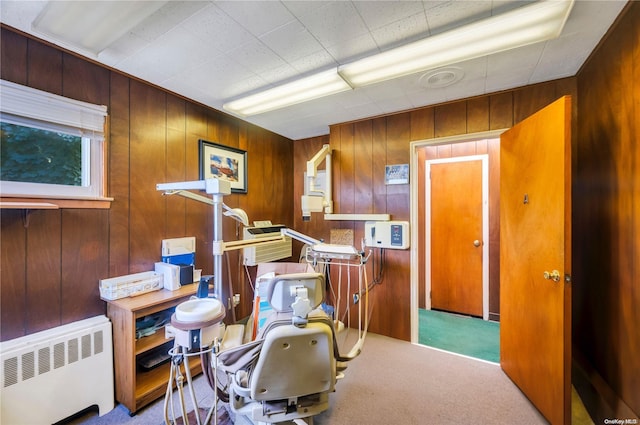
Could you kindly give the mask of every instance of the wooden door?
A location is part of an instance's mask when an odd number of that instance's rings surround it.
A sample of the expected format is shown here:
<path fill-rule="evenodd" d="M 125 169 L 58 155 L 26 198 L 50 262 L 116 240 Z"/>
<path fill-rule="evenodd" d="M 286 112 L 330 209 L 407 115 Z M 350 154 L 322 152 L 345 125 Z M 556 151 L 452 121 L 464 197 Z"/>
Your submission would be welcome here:
<path fill-rule="evenodd" d="M 571 155 L 571 97 L 565 96 L 516 125 L 501 136 L 500 215 L 500 256 L 501 366 L 505 372 L 552 424 L 569 424 L 571 419 L 571 289 L 570 285 L 571 255 Z M 554 279 L 554 270 L 559 276 Z"/>
<path fill-rule="evenodd" d="M 429 161 L 428 172 L 430 195 L 430 252 L 428 260 L 430 271 L 431 308 L 482 317 L 484 304 L 483 255 L 483 160 L 476 157 Z"/>

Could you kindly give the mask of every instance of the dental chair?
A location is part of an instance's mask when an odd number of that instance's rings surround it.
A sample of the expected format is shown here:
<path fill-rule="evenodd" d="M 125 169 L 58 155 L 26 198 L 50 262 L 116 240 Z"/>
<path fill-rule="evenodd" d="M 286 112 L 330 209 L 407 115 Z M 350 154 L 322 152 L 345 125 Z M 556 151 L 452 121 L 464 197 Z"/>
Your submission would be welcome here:
<path fill-rule="evenodd" d="M 328 394 L 333 391 L 337 379 L 335 335 L 332 320 L 319 307 L 324 300 L 325 292 L 324 275 L 315 273 L 301 273 L 274 276 L 266 284 L 267 301 L 274 310 L 260 330 L 255 341 L 223 351 L 218 356 L 218 368 L 227 373 L 230 408 L 233 412 L 259 424 L 292 421 L 298 424 L 312 424 L 314 416 L 328 409 Z"/>

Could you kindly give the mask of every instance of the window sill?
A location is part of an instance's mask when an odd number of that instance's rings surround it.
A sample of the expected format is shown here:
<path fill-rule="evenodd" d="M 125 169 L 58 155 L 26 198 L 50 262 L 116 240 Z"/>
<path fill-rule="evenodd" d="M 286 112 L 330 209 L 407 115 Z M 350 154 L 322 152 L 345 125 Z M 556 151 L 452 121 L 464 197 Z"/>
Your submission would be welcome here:
<path fill-rule="evenodd" d="M 60 199 L 38 198 L 24 198 L 0 197 L 0 209 L 22 209 L 26 210 L 47 209 L 62 209 L 66 208 L 79 209 L 109 209 L 113 198 L 81 199 Z"/>

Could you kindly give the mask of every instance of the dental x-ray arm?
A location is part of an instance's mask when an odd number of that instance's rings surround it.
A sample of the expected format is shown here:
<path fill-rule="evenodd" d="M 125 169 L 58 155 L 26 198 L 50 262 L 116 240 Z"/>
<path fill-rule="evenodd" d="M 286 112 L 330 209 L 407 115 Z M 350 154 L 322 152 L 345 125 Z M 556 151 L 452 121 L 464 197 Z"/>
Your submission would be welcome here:
<path fill-rule="evenodd" d="M 177 195 L 211 205 L 215 204 L 212 199 L 203 196 L 186 190 L 166 190 L 163 195 Z M 229 208 L 226 204 L 222 203 L 222 207 L 224 211 L 223 215 L 230 217 L 241 223 L 245 226 L 249 225 L 248 217 L 245 211 L 239 208 Z"/>
<path fill-rule="evenodd" d="M 320 241 L 290 229 L 283 229 L 280 235 L 252 240 L 242 240 L 226 242 L 222 240 L 222 215 L 228 216 L 248 226 L 248 220 L 247 215 L 243 210 L 226 206 L 222 201 L 223 196 L 231 194 L 229 182 L 216 179 L 206 179 L 206 180 L 156 184 L 156 189 L 166 195 L 172 195 L 176 194 L 187 198 L 208 204 L 213 206 L 214 239 L 212 243 L 212 252 L 214 259 L 214 268 L 215 292 L 216 298 L 221 299 L 222 256 L 224 252 L 234 250 L 277 243 L 289 237 L 311 245 L 319 244 Z M 188 190 L 204 190 L 211 195 L 211 199 Z"/>

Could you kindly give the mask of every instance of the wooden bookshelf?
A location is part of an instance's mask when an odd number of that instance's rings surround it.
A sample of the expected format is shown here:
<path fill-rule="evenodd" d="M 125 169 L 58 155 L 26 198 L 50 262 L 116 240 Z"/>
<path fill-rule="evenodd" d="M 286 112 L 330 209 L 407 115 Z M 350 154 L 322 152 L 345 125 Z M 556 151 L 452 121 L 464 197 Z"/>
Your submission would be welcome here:
<path fill-rule="evenodd" d="M 169 341 L 165 337 L 164 329 L 158 329 L 154 334 L 136 339 L 136 321 L 146 316 L 170 310 L 179 304 L 187 300 L 196 293 L 197 285 L 185 285 L 176 291 L 171 291 L 163 289 L 138 296 L 113 300 L 104 299 L 107 303 L 107 314 L 113 325 L 113 333 L 116 400 L 122 404 L 133 414 L 141 408 L 161 397 L 165 394 L 169 376 L 170 363 L 166 363 L 148 370 L 141 369 L 137 364 L 137 357 Z M 198 358 L 193 357 L 189 359 L 193 376 L 202 372 Z"/>

